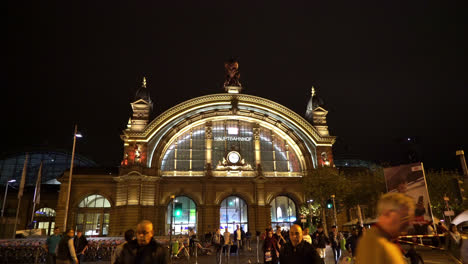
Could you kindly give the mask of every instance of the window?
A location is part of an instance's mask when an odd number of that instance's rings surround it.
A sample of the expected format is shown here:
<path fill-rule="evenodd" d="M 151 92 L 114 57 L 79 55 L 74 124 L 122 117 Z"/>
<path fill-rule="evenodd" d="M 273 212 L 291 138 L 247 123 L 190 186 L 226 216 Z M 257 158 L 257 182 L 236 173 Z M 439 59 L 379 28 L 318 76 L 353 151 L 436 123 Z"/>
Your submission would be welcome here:
<path fill-rule="evenodd" d="M 76 225 L 76 230 L 82 230 L 86 236 L 107 236 L 109 229 L 109 219 L 110 215 L 109 212 L 111 205 L 109 201 L 105 197 L 96 194 L 85 197 L 79 204 L 78 209 Z"/>
<path fill-rule="evenodd" d="M 286 196 L 277 196 L 271 203 L 271 221 L 273 228 L 274 226 L 289 227 L 293 225 L 296 220 L 296 206 L 293 200 Z"/>
<path fill-rule="evenodd" d="M 171 214 L 173 218 L 173 229 L 176 234 L 184 234 L 188 233 L 188 228 L 192 228 L 196 229 L 197 211 L 196 205 L 193 200 L 188 197 L 184 196 L 179 196 L 174 199 L 174 204 L 169 203 L 167 210 L 167 230 L 170 230 Z M 174 214 L 172 214 L 172 206 L 174 206 Z"/>
<path fill-rule="evenodd" d="M 230 233 L 232 233 L 237 229 L 237 225 L 240 225 L 246 233 L 248 229 L 248 214 L 247 205 L 244 200 L 236 196 L 230 196 L 222 201 L 220 211 L 220 225 L 222 229 L 227 228 Z"/>

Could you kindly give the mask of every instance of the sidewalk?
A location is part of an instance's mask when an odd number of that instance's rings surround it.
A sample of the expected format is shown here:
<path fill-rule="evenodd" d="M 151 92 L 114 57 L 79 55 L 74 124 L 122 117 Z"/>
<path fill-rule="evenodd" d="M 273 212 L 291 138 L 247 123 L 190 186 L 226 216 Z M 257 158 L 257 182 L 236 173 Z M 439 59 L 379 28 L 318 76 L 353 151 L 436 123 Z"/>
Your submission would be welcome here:
<path fill-rule="evenodd" d="M 253 263 L 251 264 L 257 263 L 257 258 L 256 245 L 252 245 L 252 250 L 250 251 L 244 250 L 240 250 L 238 255 L 234 254 L 229 255 L 229 261 L 225 255 L 222 259 L 222 264 L 242 264 Z M 216 259 L 215 261 L 216 255 L 211 255 L 209 256 L 200 256 L 196 258 L 192 256 L 188 262 L 186 258 L 175 259 L 172 264 L 216 264 Z M 325 264 L 334 264 L 333 258 L 333 254 L 330 247 L 327 247 L 326 251 L 326 255 Z M 260 248 L 258 254 L 259 263 L 263 263 L 263 253 Z M 102 261 L 98 262 L 83 262 L 89 264 L 98 264 L 111 263 L 108 261 Z"/>

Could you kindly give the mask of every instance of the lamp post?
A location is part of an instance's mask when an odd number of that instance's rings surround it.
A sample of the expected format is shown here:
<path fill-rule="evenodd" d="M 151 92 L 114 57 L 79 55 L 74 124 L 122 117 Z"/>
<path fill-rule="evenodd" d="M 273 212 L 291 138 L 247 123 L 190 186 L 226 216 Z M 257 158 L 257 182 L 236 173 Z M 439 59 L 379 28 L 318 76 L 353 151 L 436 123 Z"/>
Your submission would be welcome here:
<path fill-rule="evenodd" d="M 175 198 L 175 195 L 171 195 L 170 197 L 171 201 L 171 208 L 170 225 L 170 235 L 169 242 L 170 250 L 170 254 L 172 257 L 172 228 L 173 222 L 174 208 L 174 204 L 173 202 Z M 170 258 L 171 264 L 172 262 L 172 258 L 171 256 Z"/>
<path fill-rule="evenodd" d="M 331 195 L 332 201 L 333 201 L 334 217 L 334 224 L 336 227 L 337 223 L 336 209 L 335 200 L 335 195 Z"/>
<path fill-rule="evenodd" d="M 7 181 L 4 197 L 1 213 L 1 217 L 3 218 L 4 214 L 4 212 L 6 204 L 7 195 L 9 183 L 17 182 L 16 181 L 16 179 L 12 179 L 12 180 Z"/>
<path fill-rule="evenodd" d="M 68 214 L 69 208 L 69 204 L 71 188 L 72 177 L 74 160 L 75 151 L 76 139 L 77 137 L 80 138 L 82 137 L 81 132 L 80 134 L 77 130 L 77 125 L 75 125 L 74 135 L 73 140 L 72 154 L 69 175 L 68 189 L 67 196 L 65 212 L 64 223 L 63 227 L 65 231 L 67 227 Z"/>

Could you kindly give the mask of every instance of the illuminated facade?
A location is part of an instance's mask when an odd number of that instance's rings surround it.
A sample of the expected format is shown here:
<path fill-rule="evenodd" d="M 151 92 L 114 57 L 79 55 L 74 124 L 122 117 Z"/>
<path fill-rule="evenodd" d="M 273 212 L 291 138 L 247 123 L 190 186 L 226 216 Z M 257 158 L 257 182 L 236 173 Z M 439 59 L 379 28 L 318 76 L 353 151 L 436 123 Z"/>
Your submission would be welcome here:
<path fill-rule="evenodd" d="M 305 202 L 302 178 L 315 168 L 322 166 L 333 166 L 333 156 L 331 151 L 335 138 L 329 135 L 326 120 L 327 111 L 314 100 L 314 91 L 308 107 L 308 120 L 278 103 L 262 98 L 240 93 L 240 87 L 226 87 L 226 93 L 209 95 L 191 99 L 169 109 L 150 122 L 149 117 L 153 105 L 144 81 L 132 104 L 133 114 L 121 136 L 124 148 L 122 161 L 118 176 L 94 173 L 75 173 L 73 177 L 69 217 L 71 226 L 83 229 L 90 235 L 119 235 L 129 228 L 134 228 L 138 220 L 147 219 L 153 222 L 157 234 L 168 234 L 172 215 L 175 233 L 185 232 L 190 227 L 194 227 L 199 234 L 215 231 L 218 227 L 226 227 L 232 232 L 238 224 L 252 232 L 264 230 L 270 224 L 288 226 L 298 218 L 298 207 Z M 63 220 L 69 174 L 65 173 L 62 178 L 56 218 L 58 224 Z M 100 198 L 100 206 L 88 206 L 88 200 Z M 172 204 L 171 195 L 176 196 Z"/>

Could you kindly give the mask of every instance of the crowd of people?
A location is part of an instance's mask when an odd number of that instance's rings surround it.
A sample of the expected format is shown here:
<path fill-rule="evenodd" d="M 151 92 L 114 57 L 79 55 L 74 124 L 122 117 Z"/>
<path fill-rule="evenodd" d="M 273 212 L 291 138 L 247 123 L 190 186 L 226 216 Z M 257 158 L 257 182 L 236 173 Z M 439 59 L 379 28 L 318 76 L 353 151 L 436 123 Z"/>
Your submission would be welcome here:
<path fill-rule="evenodd" d="M 287 230 L 277 226 L 275 230 L 271 227 L 266 228 L 264 233 L 256 235 L 262 243 L 259 247 L 264 263 L 275 264 L 325 263 L 327 245 L 331 248 L 335 264 L 342 263 L 372 264 L 389 263 L 397 264 L 418 263 L 418 256 L 413 245 L 406 253 L 398 242 L 399 236 L 409 228 L 414 212 L 414 202 L 410 197 L 399 193 L 389 193 L 382 196 L 378 203 L 377 212 L 377 223 L 368 229 L 362 228 L 353 229 L 349 235 L 345 235 L 338 230 L 337 226 L 332 226 L 327 235 L 322 225 L 319 224 L 314 232 L 295 224 Z M 197 252 L 204 254 L 216 256 L 216 264 L 221 263 L 224 256 L 229 261 L 229 255 L 252 250 L 251 243 L 252 234 L 238 225 L 232 234 L 225 227 L 223 232 L 218 228 L 215 232 L 206 234 L 202 242 L 198 240 L 194 229 L 190 228 L 186 236 L 180 235 L 166 244 L 162 244 L 155 239 L 153 225 L 150 221 L 143 220 L 137 226 L 135 231 L 131 229 L 125 232 L 125 242 L 119 243 L 112 242 L 108 247 L 104 247 L 112 264 L 129 263 L 169 263 L 169 258 L 197 256 Z M 96 250 L 95 242 L 90 243 L 80 230 L 67 229 L 62 235 L 59 228 L 55 226 L 54 234 L 49 237 L 42 246 L 38 244 L 34 248 L 41 248 L 46 254 L 47 263 L 68 264 L 75 264 L 82 263 L 91 252 Z M 462 244 L 462 238 L 455 225 L 446 228 L 442 223 L 427 226 L 427 234 L 445 233 L 445 241 L 436 240 L 432 243 L 444 243 L 448 251 L 460 259 L 460 248 Z M 37 253 L 34 262 L 40 263 L 39 257 Z M 31 253 L 30 259 L 34 258 Z"/>

